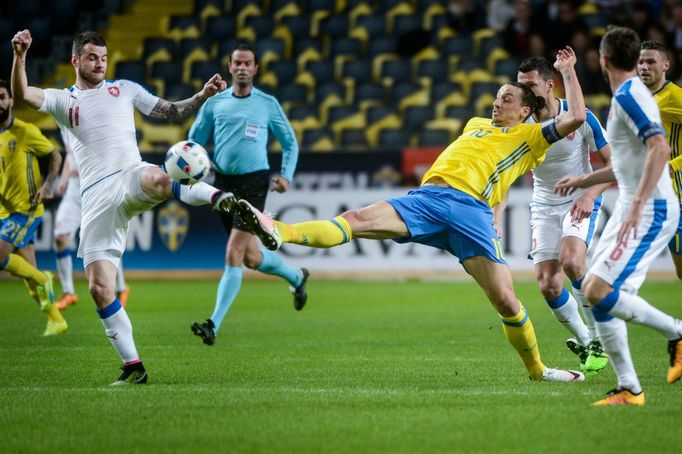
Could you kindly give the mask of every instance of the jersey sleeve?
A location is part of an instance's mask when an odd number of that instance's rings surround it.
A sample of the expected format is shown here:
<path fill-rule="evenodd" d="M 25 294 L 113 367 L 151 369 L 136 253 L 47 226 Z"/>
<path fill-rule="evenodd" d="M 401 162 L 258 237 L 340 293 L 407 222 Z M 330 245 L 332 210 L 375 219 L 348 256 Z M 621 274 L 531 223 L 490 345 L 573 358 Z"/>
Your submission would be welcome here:
<path fill-rule="evenodd" d="M 286 117 L 282 108 L 274 98 L 271 104 L 271 109 L 269 121 L 269 127 L 281 145 L 283 154 L 282 159 L 281 176 L 285 178 L 289 181 L 292 181 L 297 163 L 299 149 L 293 128 Z"/>
<path fill-rule="evenodd" d="M 525 125 L 532 131 L 527 141 L 530 146 L 533 159 L 533 166 L 536 166 L 543 162 L 546 156 L 546 153 L 551 144 L 561 139 L 561 137 L 556 129 L 554 118 L 541 123 L 527 124 Z"/>
<path fill-rule="evenodd" d="M 54 146 L 41 132 L 35 125 L 28 124 L 25 139 L 26 145 L 26 149 L 37 156 L 40 157 L 47 155 L 53 150 Z"/>
<path fill-rule="evenodd" d="M 213 129 L 213 113 L 212 104 L 210 101 L 203 104 L 197 113 L 196 118 L 190 129 L 188 136 L 189 140 L 200 144 L 204 147 L 208 142 Z"/>
<path fill-rule="evenodd" d="M 606 133 L 596 116 L 588 109 L 586 112 L 586 121 L 581 127 L 583 130 L 583 135 L 587 143 L 589 150 L 594 151 L 598 151 L 605 147 L 609 143 L 606 139 Z"/>
<path fill-rule="evenodd" d="M 653 98 L 647 98 L 638 93 L 634 93 L 630 91 L 623 91 L 616 94 L 615 99 L 622 110 L 624 121 L 628 126 L 639 138 L 643 143 L 651 137 L 659 134 L 666 135 L 661 123 L 659 110 Z"/>
<path fill-rule="evenodd" d="M 135 108 L 145 115 L 149 115 L 153 109 L 158 103 L 160 98 L 152 94 L 146 89 L 136 82 L 125 80 L 126 81 L 121 81 L 132 90 L 132 101 Z"/>
<path fill-rule="evenodd" d="M 59 89 L 43 89 L 44 98 L 42 104 L 37 111 L 52 115 L 59 124 L 68 125 L 68 112 L 69 96 L 68 91 Z"/>

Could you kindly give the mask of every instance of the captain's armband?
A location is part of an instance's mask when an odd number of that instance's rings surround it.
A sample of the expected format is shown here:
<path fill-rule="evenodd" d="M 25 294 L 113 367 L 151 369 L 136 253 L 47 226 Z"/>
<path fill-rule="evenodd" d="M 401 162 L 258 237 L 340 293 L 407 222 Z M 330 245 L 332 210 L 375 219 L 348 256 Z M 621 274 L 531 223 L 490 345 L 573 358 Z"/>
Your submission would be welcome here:
<path fill-rule="evenodd" d="M 552 144 L 562 139 L 562 137 L 559 133 L 556 127 L 556 123 L 560 120 L 553 118 L 542 123 L 542 132 L 543 136 L 548 143 Z"/>

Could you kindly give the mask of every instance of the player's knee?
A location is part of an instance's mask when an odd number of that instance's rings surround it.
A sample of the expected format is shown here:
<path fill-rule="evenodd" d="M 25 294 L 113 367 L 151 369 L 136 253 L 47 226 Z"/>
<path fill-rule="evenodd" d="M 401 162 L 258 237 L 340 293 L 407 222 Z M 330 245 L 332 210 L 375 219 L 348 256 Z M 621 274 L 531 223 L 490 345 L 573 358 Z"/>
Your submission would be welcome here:
<path fill-rule="evenodd" d="M 243 262 L 246 267 L 250 269 L 254 269 L 254 270 L 258 268 L 262 261 L 262 256 L 259 250 L 254 251 L 247 251 L 244 257 Z"/>
<path fill-rule="evenodd" d="M 519 303 L 513 289 L 502 289 L 490 295 L 491 301 L 497 311 L 500 315 L 508 317 L 516 315 L 519 310 Z"/>
<path fill-rule="evenodd" d="M 159 169 L 154 168 L 149 170 L 144 173 L 142 179 L 141 179 L 144 191 L 152 197 L 161 199 L 170 195 L 172 180 L 167 174 Z"/>
<path fill-rule="evenodd" d="M 599 284 L 600 283 L 589 274 L 585 279 L 582 286 L 583 295 L 588 299 L 592 305 L 596 305 L 602 300 L 605 295 L 603 290 Z"/>
<path fill-rule="evenodd" d="M 59 235 L 55 236 L 55 246 L 57 250 L 57 251 L 61 251 L 67 248 L 68 244 L 68 236 L 66 235 Z"/>
<path fill-rule="evenodd" d="M 246 251 L 242 248 L 232 248 L 228 248 L 226 256 L 226 260 L 229 266 L 241 266 L 245 263 L 247 267 L 251 268 L 246 261 Z"/>
<path fill-rule="evenodd" d="M 350 210 L 340 214 L 348 223 L 354 232 L 364 221 L 362 212 L 358 210 Z"/>
<path fill-rule="evenodd" d="M 584 276 L 585 271 L 584 266 L 580 259 L 576 257 L 565 257 L 567 258 L 562 258 L 561 263 L 562 268 L 569 279 L 573 281 L 579 279 Z"/>
<path fill-rule="evenodd" d="M 539 283 L 539 288 L 544 298 L 548 301 L 552 301 L 559 297 L 563 290 L 563 285 L 562 287 L 561 282 L 556 279 L 551 278 L 541 279 Z"/>
<path fill-rule="evenodd" d="M 97 305 L 110 303 L 113 298 L 114 294 L 113 289 L 104 284 L 97 281 L 94 281 L 89 283 L 89 293 Z"/>

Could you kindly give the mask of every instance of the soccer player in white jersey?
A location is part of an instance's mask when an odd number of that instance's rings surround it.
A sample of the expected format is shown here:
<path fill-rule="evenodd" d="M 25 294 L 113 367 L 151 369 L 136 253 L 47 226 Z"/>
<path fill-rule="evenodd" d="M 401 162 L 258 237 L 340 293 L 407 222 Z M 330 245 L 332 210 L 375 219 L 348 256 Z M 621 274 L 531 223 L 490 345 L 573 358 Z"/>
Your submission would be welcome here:
<path fill-rule="evenodd" d="M 557 183 L 557 190 L 567 194 L 573 189 L 614 181 L 618 181 L 619 195 L 614 211 L 605 228 L 594 256 L 594 260 L 583 283 L 584 294 L 592 304 L 598 334 L 618 378 L 618 386 L 595 405 L 644 405 L 645 397 L 629 351 L 626 321 L 652 327 L 668 339 L 670 365 L 667 376 L 668 383 L 673 383 L 682 377 L 682 322 L 655 308 L 637 294 L 646 277 L 646 273 L 652 261 L 662 253 L 676 230 L 680 213 L 678 202 L 673 189 L 668 167 L 670 147 L 665 137 L 658 108 L 651 93 L 637 75 L 636 68 L 640 52 L 640 39 L 635 31 L 617 26 L 605 34 L 600 45 L 600 63 L 610 85 L 613 95 L 607 123 L 607 134 L 613 153 L 611 166 L 583 176 L 564 178 Z"/>
<path fill-rule="evenodd" d="M 124 80 L 106 81 L 107 49 L 105 40 L 95 32 L 83 32 L 74 39 L 71 62 L 76 72 L 76 83 L 69 89 L 42 89 L 28 85 L 25 68 L 27 51 L 32 41 L 31 32 L 24 30 L 16 33 L 12 40 L 13 53 L 12 84 L 17 98 L 39 111 L 52 114 L 60 126 L 68 130 L 69 140 L 80 174 L 82 205 L 81 237 L 78 254 L 83 260 L 91 294 L 107 335 L 123 362 L 123 371 L 114 384 L 146 383 L 147 375 L 134 343 L 131 323 L 114 292 L 116 271 L 124 251 L 129 220 L 175 194 L 184 202 L 194 205 L 212 204 L 216 209 L 227 210 L 234 202 L 233 196 L 204 183 L 181 187 L 157 166 L 143 162 L 136 142 L 134 118 L 135 108 L 146 115 L 181 122 L 194 113 L 207 98 L 226 88 L 225 83 L 217 73 L 192 98 L 172 103 L 152 95 L 135 82 Z"/>
<path fill-rule="evenodd" d="M 77 303 L 78 299 L 73 280 L 72 248 L 75 243 L 75 236 L 80 227 L 81 215 L 81 203 L 79 173 L 71 150 L 68 144 L 67 131 L 62 128 L 61 135 L 65 150 L 65 158 L 59 182 L 56 191 L 62 198 L 56 213 L 54 229 L 57 271 L 62 288 L 62 294 L 55 306 L 60 310 L 64 310 L 69 306 Z M 115 292 L 120 302 L 122 307 L 126 308 L 129 289 L 124 279 L 122 263 L 117 269 Z"/>
<path fill-rule="evenodd" d="M 603 128 L 593 113 L 587 110 L 585 123 L 574 132 L 551 146 L 543 163 L 533 169 L 533 194 L 530 206 L 531 214 L 532 247 L 529 256 L 533 261 L 539 288 L 547 304 L 556 318 L 574 337 L 567 341 L 568 346 L 579 358 L 582 371 L 586 373 L 594 373 L 606 367 L 608 360 L 595 333 L 595 324 L 589 303 L 582 294 L 581 285 L 586 272 L 586 258 L 598 221 L 602 199 L 601 194 L 609 184 L 594 187 L 576 192 L 570 196 L 562 196 L 554 192 L 554 186 L 559 179 L 567 175 L 585 174 L 591 172 L 590 151 L 594 151 L 605 164 L 609 163 L 611 153 Z M 543 57 L 532 57 L 523 61 L 518 68 L 517 80 L 531 88 L 535 94 L 545 99 L 545 107 L 535 112 L 526 122 L 542 122 L 567 112 L 567 100 L 554 97 L 554 70 L 552 64 Z M 564 273 L 572 281 L 572 294 L 564 286 Z M 495 212 L 497 219 L 502 210 L 498 208 Z M 581 311 L 585 321 L 580 317 Z"/>

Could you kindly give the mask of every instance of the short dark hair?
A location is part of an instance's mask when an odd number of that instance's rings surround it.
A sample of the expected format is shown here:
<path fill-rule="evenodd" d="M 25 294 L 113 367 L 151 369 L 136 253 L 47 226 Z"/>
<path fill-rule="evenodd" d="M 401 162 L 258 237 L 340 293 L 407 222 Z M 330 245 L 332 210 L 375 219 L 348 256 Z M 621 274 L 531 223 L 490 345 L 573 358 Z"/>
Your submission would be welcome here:
<path fill-rule="evenodd" d="M 106 42 L 102 36 L 98 33 L 93 31 L 85 31 L 76 36 L 73 41 L 72 50 L 72 54 L 80 57 L 86 44 L 93 44 L 100 47 L 105 47 L 107 46 Z"/>
<path fill-rule="evenodd" d="M 258 65 L 258 58 L 255 50 L 252 44 L 251 44 L 247 42 L 238 42 L 234 47 L 230 54 L 230 62 L 231 60 L 232 54 L 236 51 L 249 51 L 253 53 L 254 57 L 254 64 Z"/>
<path fill-rule="evenodd" d="M 640 38 L 634 30 L 624 27 L 613 27 L 603 36 L 600 45 L 600 52 L 609 59 L 610 62 L 615 68 L 626 71 L 630 71 L 634 70 L 639 59 L 641 44 Z"/>
<path fill-rule="evenodd" d="M 553 79 L 555 71 L 552 64 L 545 57 L 539 56 L 533 56 L 521 62 L 518 68 L 518 72 L 525 73 L 533 71 L 537 71 L 541 78 L 547 81 Z"/>
<path fill-rule="evenodd" d="M 662 43 L 657 41 L 651 40 L 646 40 L 641 43 L 641 50 L 654 50 L 659 52 L 664 55 L 667 59 L 671 59 L 670 58 L 667 47 Z"/>
<path fill-rule="evenodd" d="M 0 88 L 4 88 L 6 89 L 8 93 L 10 98 L 12 98 L 13 97 L 11 88 L 11 84 L 8 80 L 2 79 L 0 79 Z"/>
<path fill-rule="evenodd" d="M 521 89 L 523 93 L 521 101 L 521 106 L 527 106 L 531 108 L 531 112 L 527 118 L 534 113 L 546 106 L 545 99 L 541 96 L 536 96 L 532 89 L 526 85 L 522 83 L 514 81 L 508 84 Z"/>

